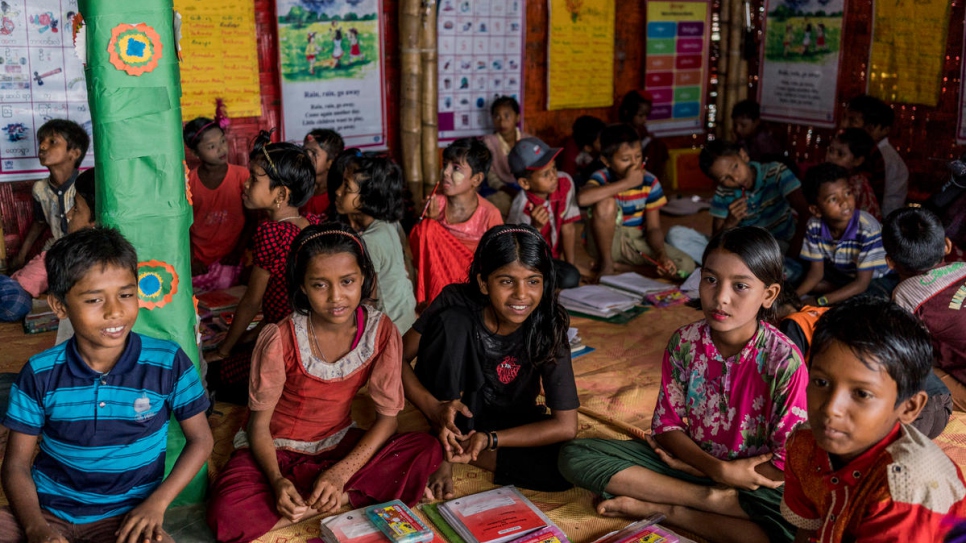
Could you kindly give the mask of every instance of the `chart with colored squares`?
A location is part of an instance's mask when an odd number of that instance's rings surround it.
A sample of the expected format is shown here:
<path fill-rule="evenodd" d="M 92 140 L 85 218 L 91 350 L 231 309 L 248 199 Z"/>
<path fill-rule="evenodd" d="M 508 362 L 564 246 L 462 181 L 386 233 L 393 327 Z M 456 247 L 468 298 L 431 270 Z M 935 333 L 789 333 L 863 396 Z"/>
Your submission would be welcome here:
<path fill-rule="evenodd" d="M 653 105 L 648 122 L 649 130 L 658 135 L 675 135 L 690 134 L 701 131 L 706 89 L 707 58 L 710 8 L 707 0 L 696 1 L 652 2 L 647 3 L 645 90 L 653 97 Z"/>
<path fill-rule="evenodd" d="M 455 0 L 439 0 L 438 5 L 438 58 L 439 102 L 438 111 L 439 139 L 441 147 L 458 138 L 485 134 L 493 131 L 489 108 L 494 98 L 503 95 L 512 96 L 522 104 L 522 77 L 525 4 L 523 0 L 497 0 L 485 1 Z"/>
<path fill-rule="evenodd" d="M 0 181 L 41 178 L 47 174 L 47 169 L 40 165 L 36 130 L 50 119 L 65 118 L 75 121 L 92 135 L 83 65 L 74 52 L 71 22 L 78 9 L 76 0 L 3 0 L 0 4 Z M 92 145 L 81 167 L 94 166 Z"/>

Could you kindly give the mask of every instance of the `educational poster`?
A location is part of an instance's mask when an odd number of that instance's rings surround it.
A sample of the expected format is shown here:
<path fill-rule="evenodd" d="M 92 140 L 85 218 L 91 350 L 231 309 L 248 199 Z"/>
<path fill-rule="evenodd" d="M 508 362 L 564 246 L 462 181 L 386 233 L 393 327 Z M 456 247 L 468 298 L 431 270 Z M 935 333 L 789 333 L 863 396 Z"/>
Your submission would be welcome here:
<path fill-rule="evenodd" d="M 702 131 L 707 73 L 707 50 L 710 25 L 710 6 L 707 0 L 687 0 L 670 2 L 648 2 L 647 7 L 645 88 L 653 97 L 652 109 L 648 119 L 648 130 L 660 136 L 691 134 Z"/>
<path fill-rule="evenodd" d="M 282 139 L 301 142 L 308 132 L 317 128 L 333 129 L 341 134 L 347 147 L 386 149 L 385 109 L 382 58 L 381 0 L 277 0 L 277 11 L 283 121 Z"/>
<path fill-rule="evenodd" d="M 613 106 L 613 79 L 615 12 L 615 0 L 548 0 L 550 16 L 548 42 L 548 110 L 602 107 Z"/>
<path fill-rule="evenodd" d="M 174 0 L 174 8 L 182 15 L 182 61 L 180 66 L 182 87 L 182 116 L 185 121 L 201 116 L 214 118 L 217 98 L 225 100 L 228 117 L 260 117 L 262 113 L 253 3 L 249 0 Z"/>
<path fill-rule="evenodd" d="M 873 3 L 873 30 L 870 50 L 867 85 L 869 94 L 884 101 L 937 106 L 941 92 L 951 5 L 950 0 L 891 0 Z"/>
<path fill-rule="evenodd" d="M 438 112 L 439 140 L 441 147 L 458 138 L 486 134 L 493 130 L 489 111 L 493 98 L 507 94 L 523 104 L 523 86 L 522 75 L 525 31 L 524 24 L 525 0 L 502 0 L 480 1 L 460 0 L 438 0 Z"/>
<path fill-rule="evenodd" d="M 762 119 L 832 128 L 835 124 L 837 84 L 841 52 L 844 10 L 847 0 L 828 0 L 814 3 L 802 0 L 766 0 L 766 19 L 764 25 L 764 43 L 761 49 L 761 74 L 758 93 Z M 725 116 L 731 112 L 722 112 Z"/>
<path fill-rule="evenodd" d="M 0 4 L 0 181 L 44 178 L 49 171 L 39 163 L 36 130 L 47 121 L 56 118 L 65 118 L 77 122 L 91 135 L 91 123 L 83 65 L 74 53 L 72 34 L 69 21 L 78 11 L 77 0 L 3 0 Z M 93 144 L 83 163 L 84 168 L 94 166 Z"/>

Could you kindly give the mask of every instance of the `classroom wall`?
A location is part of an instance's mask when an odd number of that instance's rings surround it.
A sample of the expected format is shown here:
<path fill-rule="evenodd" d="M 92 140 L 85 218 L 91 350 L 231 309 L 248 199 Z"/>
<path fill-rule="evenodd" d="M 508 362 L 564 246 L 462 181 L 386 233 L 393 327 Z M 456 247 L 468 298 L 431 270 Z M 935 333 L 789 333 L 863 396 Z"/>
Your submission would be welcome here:
<path fill-rule="evenodd" d="M 572 123 L 581 114 L 595 115 L 609 122 L 616 121 L 616 105 L 626 92 L 642 86 L 644 65 L 643 27 L 645 23 L 646 3 L 639 0 L 616 0 L 614 91 L 615 105 L 609 108 L 547 111 L 546 43 L 548 14 L 546 0 L 529 0 L 527 4 L 527 18 L 524 129 L 554 145 L 560 144 L 569 134 Z M 891 139 L 911 170 L 911 198 L 921 198 L 940 185 L 945 174 L 944 162 L 961 154 L 965 149 L 955 143 L 964 17 L 966 8 L 965 0 L 953 0 L 944 72 L 945 84 L 939 106 L 934 108 L 896 104 L 896 125 Z M 276 126 L 281 117 L 273 0 L 254 0 L 258 45 L 263 114 L 261 118 L 234 119 L 229 132 L 232 162 L 246 164 L 248 143 L 259 130 Z M 851 96 L 863 92 L 871 33 L 872 0 L 854 0 L 848 3 L 847 35 L 840 79 L 839 102 L 844 104 Z M 384 16 L 388 145 L 393 159 L 400 160 L 398 113 L 399 101 L 398 0 L 383 0 Z M 15 252 L 31 221 L 30 182 L 0 183 L 0 210 L 9 254 Z M 774 128 L 785 133 L 797 160 L 806 162 L 822 160 L 832 130 L 798 125 L 778 124 Z M 704 143 L 706 135 L 667 138 L 670 148 L 694 147 Z M 755 96 L 757 79 L 752 75 L 749 79 L 749 96 Z M 748 72 L 756 74 L 757 63 L 753 61 Z M 755 8 L 760 7 L 761 1 L 755 0 Z M 716 10 L 721 3 L 713 0 Z M 195 162 L 189 154 L 189 165 Z"/>

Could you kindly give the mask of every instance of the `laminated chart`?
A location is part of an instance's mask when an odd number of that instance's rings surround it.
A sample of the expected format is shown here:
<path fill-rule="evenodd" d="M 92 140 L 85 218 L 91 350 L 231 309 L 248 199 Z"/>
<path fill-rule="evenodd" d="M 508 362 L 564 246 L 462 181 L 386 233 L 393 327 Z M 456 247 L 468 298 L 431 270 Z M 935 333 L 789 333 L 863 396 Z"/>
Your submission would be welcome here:
<path fill-rule="evenodd" d="M 523 0 L 496 0 L 471 2 L 467 0 L 440 0 L 437 20 L 439 101 L 438 111 L 439 139 L 441 147 L 458 138 L 481 135 L 492 132 L 490 107 L 494 98 L 503 95 L 511 96 L 523 104 L 523 84 L 522 79 L 525 5 Z"/>
<path fill-rule="evenodd" d="M 548 68 L 547 72 L 548 110 L 602 107 L 613 106 L 614 62 L 615 0 L 549 0 L 550 14 L 548 41 Z"/>
<path fill-rule="evenodd" d="M 92 135 L 91 122 L 83 64 L 75 54 L 70 21 L 78 11 L 77 0 L 3 0 L 0 4 L 0 181 L 43 178 L 49 171 L 39 163 L 36 130 L 50 119 L 65 118 L 75 121 Z M 94 165 L 93 144 L 82 165 L 85 169 Z"/>
<path fill-rule="evenodd" d="M 645 89 L 653 96 L 653 105 L 648 122 L 648 129 L 658 135 L 670 135 L 691 134 L 702 130 L 707 76 L 707 55 L 710 9 L 706 0 L 696 1 L 648 2 L 647 9 Z"/>
<path fill-rule="evenodd" d="M 215 113 L 217 98 L 224 99 L 229 117 L 257 117 L 262 115 L 253 2 L 249 0 L 174 0 L 174 8 L 182 15 L 182 56 L 181 71 L 183 120 L 188 120 L 201 116 L 212 118 Z"/>

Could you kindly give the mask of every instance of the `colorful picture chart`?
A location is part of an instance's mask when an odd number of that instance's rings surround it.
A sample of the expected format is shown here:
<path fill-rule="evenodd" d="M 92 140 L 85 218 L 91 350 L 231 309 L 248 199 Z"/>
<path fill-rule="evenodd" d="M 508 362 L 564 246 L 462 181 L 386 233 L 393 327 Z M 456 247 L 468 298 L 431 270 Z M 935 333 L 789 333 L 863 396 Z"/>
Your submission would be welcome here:
<path fill-rule="evenodd" d="M 229 117 L 257 117 L 262 115 L 253 2 L 249 0 L 174 0 L 175 9 L 182 15 L 182 60 L 181 67 L 182 95 L 181 103 L 183 119 L 188 120 L 201 116 L 213 118 L 218 97 L 224 100 Z"/>
<path fill-rule="evenodd" d="M 523 101 L 522 61 L 523 57 L 525 4 L 523 0 L 438 0 L 438 67 L 439 103 L 438 110 L 439 140 L 441 147 L 458 138 L 485 134 L 492 131 L 490 106 L 494 98 L 505 95 L 514 97 L 521 105 Z"/>
<path fill-rule="evenodd" d="M 615 0 L 548 0 L 550 15 L 548 41 L 548 68 L 547 72 L 548 110 L 602 107 L 613 106 L 614 94 L 614 64 Z"/>
<path fill-rule="evenodd" d="M 383 74 L 381 0 L 277 0 L 279 67 L 281 83 L 284 140 L 301 142 L 306 134 L 316 128 L 332 129 L 340 133 L 347 147 L 386 149 L 385 107 Z"/>
<path fill-rule="evenodd" d="M 0 181 L 43 178 L 48 170 L 39 163 L 36 130 L 50 119 L 66 118 L 75 121 L 91 135 L 91 125 L 83 65 L 75 55 L 69 20 L 77 11 L 77 0 L 3 0 L 0 4 Z M 94 163 L 92 144 L 81 167 L 91 167 Z"/>
<path fill-rule="evenodd" d="M 835 126 L 837 86 L 843 36 L 843 16 L 846 0 L 830 0 L 822 4 L 803 4 L 798 0 L 765 0 L 766 18 L 763 26 L 764 42 L 761 47 L 760 76 L 758 95 L 762 119 L 831 128 Z"/>
<path fill-rule="evenodd" d="M 868 76 L 868 93 L 885 101 L 918 104 L 934 107 L 938 104 L 943 82 L 943 72 L 951 8 L 951 0 L 897 0 L 885 2 L 874 2 L 873 34 L 870 49 Z"/>
<path fill-rule="evenodd" d="M 710 8 L 707 0 L 696 1 L 648 2 L 647 7 L 645 89 L 653 96 L 653 106 L 648 121 L 648 129 L 658 135 L 670 135 L 691 134 L 702 130 L 707 74 L 707 49 L 710 30 Z"/>

